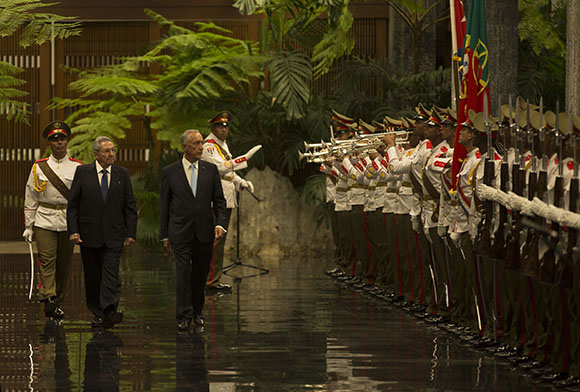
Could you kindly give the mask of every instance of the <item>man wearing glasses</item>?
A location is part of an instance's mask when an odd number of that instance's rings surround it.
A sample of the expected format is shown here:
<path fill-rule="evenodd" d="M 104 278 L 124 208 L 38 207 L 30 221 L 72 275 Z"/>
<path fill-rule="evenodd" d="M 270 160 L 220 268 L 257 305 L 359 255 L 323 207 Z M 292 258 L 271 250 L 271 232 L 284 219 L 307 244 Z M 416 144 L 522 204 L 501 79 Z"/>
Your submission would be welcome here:
<path fill-rule="evenodd" d="M 121 285 L 119 277 L 119 261 L 124 247 L 128 247 L 135 241 L 137 225 L 137 207 L 128 170 L 114 164 L 116 160 L 116 150 L 111 138 L 100 136 L 93 143 L 94 162 L 77 168 L 69 194 L 67 216 L 69 239 L 80 246 L 84 270 L 87 306 L 94 315 L 92 327 L 108 329 L 121 322 L 124 314 L 117 309 L 121 293 Z"/>

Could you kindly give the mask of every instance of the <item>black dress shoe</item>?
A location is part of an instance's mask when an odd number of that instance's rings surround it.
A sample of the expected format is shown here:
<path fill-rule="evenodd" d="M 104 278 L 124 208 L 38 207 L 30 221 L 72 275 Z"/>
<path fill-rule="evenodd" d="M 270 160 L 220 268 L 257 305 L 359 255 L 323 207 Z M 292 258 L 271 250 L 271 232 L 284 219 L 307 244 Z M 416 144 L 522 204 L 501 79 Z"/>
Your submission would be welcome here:
<path fill-rule="evenodd" d="M 427 306 L 419 304 L 416 304 L 412 306 L 410 310 L 415 313 L 418 313 L 425 312 Z"/>
<path fill-rule="evenodd" d="M 549 365 L 548 366 L 541 368 L 535 369 L 531 369 L 529 372 L 530 375 L 535 378 L 539 378 L 547 374 L 553 373 L 554 371 L 553 367 Z"/>
<path fill-rule="evenodd" d="M 521 368 L 526 370 L 537 369 L 541 368 L 547 365 L 548 364 L 538 361 L 529 361 L 521 363 L 519 365 Z"/>
<path fill-rule="evenodd" d="M 335 274 L 339 271 L 341 270 L 339 268 L 335 268 L 330 270 L 325 271 L 325 274 L 330 276 Z"/>
<path fill-rule="evenodd" d="M 553 382 L 560 381 L 564 380 L 568 378 L 568 374 L 567 373 L 557 372 L 553 372 L 551 373 L 546 373 L 541 376 L 540 377 L 541 380 L 547 382 Z"/>
<path fill-rule="evenodd" d="M 102 328 L 103 326 L 103 320 L 102 318 L 98 316 L 94 316 L 93 320 L 91 322 L 91 327 L 94 328 Z"/>
<path fill-rule="evenodd" d="M 58 307 L 56 303 L 54 302 L 53 298 L 48 298 L 44 300 L 43 299 L 44 305 L 44 312 L 46 317 L 53 317 L 54 312 L 57 308 Z"/>
<path fill-rule="evenodd" d="M 196 325 L 200 326 L 204 326 L 205 322 L 204 317 L 200 314 L 196 315 L 195 315 L 193 320 Z"/>
<path fill-rule="evenodd" d="M 572 388 L 579 387 L 580 385 L 580 378 L 579 378 L 571 376 L 564 380 L 556 381 L 552 384 L 557 387 L 562 388 Z"/>
<path fill-rule="evenodd" d="M 103 328 L 105 329 L 109 329 L 111 328 L 115 325 L 120 323 L 123 319 L 123 313 L 119 311 L 116 311 L 113 313 L 105 316 L 105 317 L 103 321 Z"/>
<path fill-rule="evenodd" d="M 210 285 L 207 288 L 211 290 L 224 291 L 228 291 L 232 290 L 232 287 L 230 285 L 223 283 L 218 283 Z"/>
<path fill-rule="evenodd" d="M 52 319 L 56 321 L 60 321 L 64 319 L 65 314 L 63 310 L 57 305 L 52 315 Z"/>
<path fill-rule="evenodd" d="M 191 321 L 189 320 L 185 320 L 178 322 L 177 327 L 177 328 L 179 332 L 184 332 L 189 330 L 190 325 Z"/>

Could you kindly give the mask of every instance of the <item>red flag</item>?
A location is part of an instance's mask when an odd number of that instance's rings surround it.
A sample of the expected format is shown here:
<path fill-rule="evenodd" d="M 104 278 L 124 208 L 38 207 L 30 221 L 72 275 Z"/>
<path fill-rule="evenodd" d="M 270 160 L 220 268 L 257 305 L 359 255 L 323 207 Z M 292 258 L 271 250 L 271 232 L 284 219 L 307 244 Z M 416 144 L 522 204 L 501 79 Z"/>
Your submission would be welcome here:
<path fill-rule="evenodd" d="M 467 114 L 471 108 L 476 112 L 481 112 L 483 109 L 483 98 L 486 94 L 489 103 L 488 70 L 488 56 L 486 22 L 484 0 L 470 0 L 469 14 L 464 41 L 463 54 L 463 63 L 461 67 L 462 74 L 461 81 L 461 89 L 459 109 L 457 112 L 458 122 L 454 147 L 452 170 L 452 177 L 454 188 L 456 188 L 456 178 L 462 163 L 466 155 L 466 151 L 464 147 L 459 144 L 459 135 L 461 128 L 461 124 L 468 118 Z"/>

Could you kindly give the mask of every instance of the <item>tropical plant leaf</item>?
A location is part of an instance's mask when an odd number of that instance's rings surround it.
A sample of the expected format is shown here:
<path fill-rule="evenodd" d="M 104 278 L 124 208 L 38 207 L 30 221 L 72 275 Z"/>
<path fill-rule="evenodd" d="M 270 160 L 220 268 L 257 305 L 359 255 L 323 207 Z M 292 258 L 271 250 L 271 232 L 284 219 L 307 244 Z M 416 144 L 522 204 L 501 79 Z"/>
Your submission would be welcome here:
<path fill-rule="evenodd" d="M 32 45 L 40 45 L 52 39 L 64 39 L 81 34 L 80 22 L 75 22 L 76 17 L 66 17 L 50 13 L 36 12 L 38 9 L 56 4 L 57 3 L 44 3 L 40 0 L 3 0 L 0 3 L 0 36 L 5 37 L 10 36 L 18 32 L 19 34 L 19 44 L 24 47 Z"/>
<path fill-rule="evenodd" d="M 312 71 L 308 57 L 302 53 L 294 52 L 293 53 L 281 52 L 276 55 L 268 65 L 271 79 L 273 98 L 287 110 L 287 119 L 297 119 L 303 117 L 310 95 L 310 84 L 312 76 Z"/>
<path fill-rule="evenodd" d="M 315 76 L 319 77 L 329 71 L 334 61 L 344 55 L 350 54 L 354 47 L 354 38 L 350 30 L 352 26 L 354 19 L 352 15 L 348 10 L 348 1 L 343 7 L 339 17 L 336 26 L 331 27 L 318 44 L 314 48 L 311 61 L 315 64 L 314 69 Z"/>

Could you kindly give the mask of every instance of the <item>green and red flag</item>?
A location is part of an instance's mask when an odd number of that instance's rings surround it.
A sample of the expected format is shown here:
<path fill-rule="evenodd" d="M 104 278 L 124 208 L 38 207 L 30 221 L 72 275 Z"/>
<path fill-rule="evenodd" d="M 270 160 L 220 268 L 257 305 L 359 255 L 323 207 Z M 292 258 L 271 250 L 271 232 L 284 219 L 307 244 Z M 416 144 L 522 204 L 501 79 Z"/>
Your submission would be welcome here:
<path fill-rule="evenodd" d="M 463 61 L 461 67 L 461 87 L 459 107 L 457 112 L 458 118 L 458 123 L 455 141 L 453 157 L 452 172 L 454 189 L 456 185 L 456 178 L 462 163 L 466 156 L 466 151 L 464 147 L 459 144 L 459 133 L 461 129 L 461 125 L 468 117 L 467 113 L 472 109 L 476 112 L 483 112 L 483 100 L 486 95 L 489 103 L 489 90 L 487 33 L 484 0 L 473 0 L 469 2 L 469 10 L 464 41 L 463 54 Z"/>

